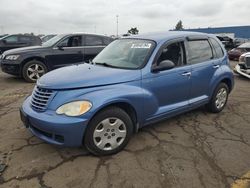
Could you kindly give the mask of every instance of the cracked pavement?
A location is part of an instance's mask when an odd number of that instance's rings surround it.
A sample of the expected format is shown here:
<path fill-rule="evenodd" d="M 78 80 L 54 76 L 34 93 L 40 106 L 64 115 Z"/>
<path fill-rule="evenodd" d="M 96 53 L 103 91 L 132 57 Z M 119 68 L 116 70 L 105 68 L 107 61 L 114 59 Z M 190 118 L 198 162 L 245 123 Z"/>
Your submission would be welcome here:
<path fill-rule="evenodd" d="M 250 81 L 242 77 L 235 76 L 235 87 L 229 98 L 226 108 L 220 114 L 212 114 L 201 108 L 143 128 L 133 136 L 127 147 L 121 152 L 113 156 L 97 157 L 91 155 L 83 148 L 62 148 L 47 144 L 31 135 L 21 122 L 19 116 L 19 108 L 25 97 L 31 93 L 34 85 L 26 83 L 22 80 L 0 72 L 0 164 L 8 165 L 0 175 L 0 188 L 14 187 L 19 188 L 41 188 L 58 187 L 62 188 L 89 187 L 148 187 L 152 188 L 159 187 L 180 188 L 184 187 L 205 188 L 250 187 Z"/>

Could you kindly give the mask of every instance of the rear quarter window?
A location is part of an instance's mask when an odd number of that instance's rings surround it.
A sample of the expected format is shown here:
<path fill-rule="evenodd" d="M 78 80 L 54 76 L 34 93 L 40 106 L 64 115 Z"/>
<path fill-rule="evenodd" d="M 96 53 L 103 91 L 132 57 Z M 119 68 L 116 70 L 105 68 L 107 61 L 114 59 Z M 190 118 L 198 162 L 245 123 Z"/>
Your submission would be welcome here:
<path fill-rule="evenodd" d="M 188 41 L 187 43 L 188 59 L 188 63 L 190 64 L 194 64 L 201 63 L 205 61 L 209 61 L 209 60 L 213 59 L 213 55 L 211 47 L 208 41 L 209 40 L 196 40 L 192 41 Z"/>
<path fill-rule="evenodd" d="M 211 38 L 210 39 L 210 40 L 215 52 L 215 58 L 221 58 L 225 55 L 224 54 L 223 50 L 221 46 L 215 39 Z"/>

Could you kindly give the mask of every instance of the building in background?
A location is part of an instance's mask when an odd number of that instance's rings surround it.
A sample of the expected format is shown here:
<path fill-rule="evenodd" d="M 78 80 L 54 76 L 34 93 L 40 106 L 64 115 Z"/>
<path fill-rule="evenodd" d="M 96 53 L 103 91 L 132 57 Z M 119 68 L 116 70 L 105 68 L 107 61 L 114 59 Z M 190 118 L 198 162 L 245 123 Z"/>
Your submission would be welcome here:
<path fill-rule="evenodd" d="M 183 29 L 186 31 L 190 31 L 201 32 L 215 34 L 218 36 L 227 36 L 233 39 L 236 38 L 250 39 L 250 25 L 248 26 L 239 26 L 223 27 L 205 28 L 187 29 Z"/>

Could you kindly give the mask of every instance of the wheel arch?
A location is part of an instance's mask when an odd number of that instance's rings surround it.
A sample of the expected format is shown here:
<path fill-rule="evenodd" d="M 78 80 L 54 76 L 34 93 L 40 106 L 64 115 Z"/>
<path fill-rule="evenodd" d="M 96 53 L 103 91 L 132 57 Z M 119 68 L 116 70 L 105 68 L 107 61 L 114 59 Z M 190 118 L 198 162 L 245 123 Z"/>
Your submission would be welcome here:
<path fill-rule="evenodd" d="M 110 102 L 98 108 L 98 110 L 96 110 L 90 119 L 89 122 L 93 119 L 96 115 L 97 114 L 106 109 L 112 107 L 116 107 L 120 108 L 126 112 L 130 117 L 133 123 L 133 131 L 134 133 L 138 131 L 139 127 L 138 116 L 136 110 L 136 109 L 133 105 L 126 101 L 122 101 L 116 101 Z"/>
<path fill-rule="evenodd" d="M 229 94 L 232 90 L 234 85 L 233 81 L 230 77 L 226 76 L 221 77 L 220 79 L 216 79 L 216 82 L 213 83 L 211 88 L 213 89 L 210 90 L 209 99 L 210 101 L 216 88 L 220 83 L 224 83 L 228 86 L 229 90 Z"/>
<path fill-rule="evenodd" d="M 21 67 L 20 72 L 22 73 L 24 65 L 28 62 L 33 61 L 31 60 L 36 60 L 41 62 L 44 63 L 44 64 L 48 70 L 48 66 L 47 66 L 44 58 L 39 56 L 31 56 L 33 57 L 29 57 L 25 59 L 21 62 Z"/>
<path fill-rule="evenodd" d="M 221 82 L 226 84 L 227 85 L 229 89 L 229 94 L 231 92 L 233 88 L 233 84 L 231 80 L 229 78 L 225 78 L 220 81 L 221 84 Z"/>

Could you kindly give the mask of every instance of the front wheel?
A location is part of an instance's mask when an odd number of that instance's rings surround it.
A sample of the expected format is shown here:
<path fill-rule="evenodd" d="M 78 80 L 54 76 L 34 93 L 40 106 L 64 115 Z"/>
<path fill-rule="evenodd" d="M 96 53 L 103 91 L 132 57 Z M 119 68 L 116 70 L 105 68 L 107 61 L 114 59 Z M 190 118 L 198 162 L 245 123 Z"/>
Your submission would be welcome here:
<path fill-rule="evenodd" d="M 23 67 L 23 69 L 22 74 L 24 79 L 29 82 L 36 82 L 37 80 L 38 79 L 47 72 L 47 68 L 45 64 L 41 62 L 36 60 L 34 60 L 27 62 Z"/>
<path fill-rule="evenodd" d="M 95 116 L 90 122 L 87 128 L 84 139 L 84 143 L 86 147 L 92 154 L 99 155 L 105 155 L 114 154 L 122 150 L 127 144 L 132 134 L 132 130 L 133 124 L 131 119 L 127 113 L 123 110 L 117 107 L 111 107 L 102 111 Z"/>
<path fill-rule="evenodd" d="M 224 83 L 220 83 L 216 88 L 210 101 L 207 106 L 210 112 L 217 113 L 223 110 L 227 102 L 229 91 L 228 86 Z"/>

